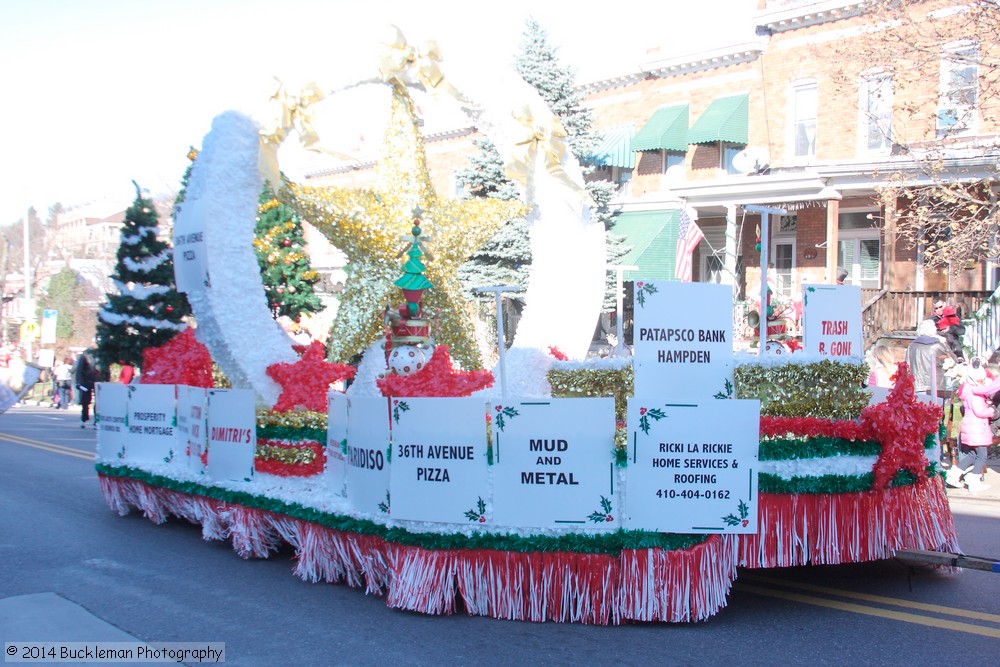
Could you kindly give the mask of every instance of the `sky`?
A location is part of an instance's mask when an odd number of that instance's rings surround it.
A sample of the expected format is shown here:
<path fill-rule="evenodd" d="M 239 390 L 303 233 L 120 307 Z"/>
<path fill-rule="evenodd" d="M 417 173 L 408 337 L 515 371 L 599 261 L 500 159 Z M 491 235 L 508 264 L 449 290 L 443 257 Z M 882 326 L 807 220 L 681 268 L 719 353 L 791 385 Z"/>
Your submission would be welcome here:
<path fill-rule="evenodd" d="M 265 124 L 274 113 L 269 99 L 276 88 L 275 76 L 293 90 L 312 80 L 328 92 L 377 75 L 376 51 L 393 25 L 398 25 L 411 45 L 436 40 L 447 76 L 475 85 L 490 85 L 500 67 L 509 71 L 529 17 L 539 22 L 558 51 L 559 63 L 576 69 L 578 84 L 636 68 L 650 59 L 647 49 L 661 47 L 660 58 L 755 40 L 752 19 L 758 0 L 704 0 L 697 2 L 635 0 L 620 5 L 604 0 L 501 0 L 495 3 L 445 0 L 375 0 L 0 0 L 0 126 L 5 129 L 3 157 L 0 161 L 0 226 L 17 222 L 33 205 L 43 220 L 54 202 L 69 208 L 109 198 L 127 204 L 136 196 L 132 180 L 155 196 L 178 191 L 189 147 L 199 147 L 215 115 L 232 108 L 243 111 Z"/>

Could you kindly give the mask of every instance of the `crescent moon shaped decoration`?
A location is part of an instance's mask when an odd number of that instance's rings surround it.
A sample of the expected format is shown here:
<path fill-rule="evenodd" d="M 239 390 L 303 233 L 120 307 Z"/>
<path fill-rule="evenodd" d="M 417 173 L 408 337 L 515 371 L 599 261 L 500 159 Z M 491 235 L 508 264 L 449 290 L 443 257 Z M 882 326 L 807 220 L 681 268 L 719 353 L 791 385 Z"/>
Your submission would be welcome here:
<path fill-rule="evenodd" d="M 178 227 L 203 230 L 205 261 L 208 277 L 204 285 L 187 293 L 197 324 L 195 335 L 208 349 L 234 387 L 254 389 L 259 404 L 271 408 L 280 394 L 280 386 L 267 376 L 266 367 L 277 362 L 293 363 L 297 358 L 290 339 L 270 315 L 252 242 L 262 181 L 258 171 L 259 147 L 259 127 L 249 117 L 234 111 L 228 111 L 215 118 L 191 171 L 183 205 L 178 216 Z"/>

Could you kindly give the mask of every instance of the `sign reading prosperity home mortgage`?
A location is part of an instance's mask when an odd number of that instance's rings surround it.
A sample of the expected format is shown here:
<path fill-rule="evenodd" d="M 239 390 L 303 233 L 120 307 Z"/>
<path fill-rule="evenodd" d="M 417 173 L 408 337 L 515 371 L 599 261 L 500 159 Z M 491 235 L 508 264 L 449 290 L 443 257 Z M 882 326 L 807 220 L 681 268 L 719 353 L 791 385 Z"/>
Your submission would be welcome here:
<path fill-rule="evenodd" d="M 862 300 L 861 288 L 857 286 L 843 285 L 803 285 L 804 349 L 806 353 L 832 357 L 860 357 L 864 356 L 861 318 Z"/>
<path fill-rule="evenodd" d="M 349 399 L 347 423 L 346 468 L 347 497 L 352 507 L 359 511 L 388 516 L 390 512 L 389 477 L 390 472 L 388 452 L 390 441 L 390 435 L 388 399 L 383 397 L 355 397 Z"/>
<path fill-rule="evenodd" d="M 128 441 L 126 421 L 128 412 L 128 401 L 127 386 L 119 383 L 102 383 L 96 384 L 95 421 L 97 432 L 97 453 L 99 459 L 117 461 L 125 458 L 125 451 Z"/>
<path fill-rule="evenodd" d="M 613 398 L 556 398 L 542 401 L 498 401 L 490 407 L 493 441 L 494 519 L 497 524 L 529 527 L 613 530 L 619 527 L 614 448 L 615 418 Z"/>
<path fill-rule="evenodd" d="M 634 285 L 634 321 L 633 338 L 634 350 L 635 396 L 652 396 L 690 400 L 716 397 L 732 397 L 733 388 L 732 286 L 696 283 L 636 281 Z"/>
<path fill-rule="evenodd" d="M 213 480 L 249 481 L 253 478 L 256 447 L 256 422 L 255 393 L 249 389 L 209 389 L 207 393 L 208 462 L 207 473 Z"/>
<path fill-rule="evenodd" d="M 179 442 L 176 430 L 176 385 L 127 385 L 128 397 L 126 461 L 145 464 L 160 464 L 172 462 L 176 456 L 183 456 L 183 446 Z"/>
<path fill-rule="evenodd" d="M 759 441 L 759 400 L 706 400 L 684 403 L 647 397 L 630 398 L 628 402 L 628 482 L 624 515 L 626 528 L 675 533 L 757 533 L 757 464 Z"/>
<path fill-rule="evenodd" d="M 390 480 L 393 518 L 467 524 L 478 524 L 487 522 L 486 508 L 489 498 L 485 405 L 483 398 L 393 398 L 392 427 L 392 462 Z"/>

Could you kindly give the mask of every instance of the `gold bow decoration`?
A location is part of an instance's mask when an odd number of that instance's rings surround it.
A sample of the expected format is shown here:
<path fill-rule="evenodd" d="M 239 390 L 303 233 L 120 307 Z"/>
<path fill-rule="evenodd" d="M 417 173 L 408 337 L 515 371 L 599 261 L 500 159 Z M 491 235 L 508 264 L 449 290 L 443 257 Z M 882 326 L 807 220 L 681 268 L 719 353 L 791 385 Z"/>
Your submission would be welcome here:
<path fill-rule="evenodd" d="M 530 105 L 525 104 L 519 111 L 512 112 L 517 134 L 509 157 L 506 161 L 506 176 L 530 189 L 530 183 L 537 159 L 543 160 L 547 171 L 572 191 L 584 198 L 588 197 L 585 188 L 567 173 L 562 162 L 567 153 L 567 133 L 558 117 L 547 110 L 541 114 L 544 118 L 536 119 Z"/>
<path fill-rule="evenodd" d="M 411 85 L 420 87 L 428 93 L 435 96 L 444 93 L 461 102 L 468 103 L 467 98 L 445 79 L 441 66 L 442 60 L 437 42 L 430 40 L 426 41 L 422 47 L 409 45 L 401 30 L 396 26 L 391 26 L 390 38 L 384 43 L 379 58 L 379 70 L 382 81 L 390 84 L 397 82 L 405 86 Z"/>
<path fill-rule="evenodd" d="M 259 136 L 260 142 L 260 151 L 259 168 L 264 178 L 270 181 L 274 190 L 280 189 L 281 179 L 277 156 L 278 150 L 293 128 L 299 136 L 302 147 L 308 150 L 327 153 L 336 158 L 344 160 L 354 160 L 351 156 L 327 148 L 321 145 L 319 136 L 313 125 L 312 105 L 324 99 L 325 95 L 316 83 L 311 82 L 305 85 L 297 95 L 289 93 L 282 82 L 276 79 L 279 87 L 269 100 L 278 102 L 280 109 L 274 126 L 269 130 L 262 129 Z"/>

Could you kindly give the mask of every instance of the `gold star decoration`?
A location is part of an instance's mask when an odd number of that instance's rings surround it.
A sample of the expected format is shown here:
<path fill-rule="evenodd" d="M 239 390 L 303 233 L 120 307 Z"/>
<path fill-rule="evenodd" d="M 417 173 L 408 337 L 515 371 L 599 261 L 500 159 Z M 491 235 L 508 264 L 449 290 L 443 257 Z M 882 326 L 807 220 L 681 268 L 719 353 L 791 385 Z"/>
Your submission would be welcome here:
<path fill-rule="evenodd" d="M 402 238 L 411 234 L 415 211 L 432 237 L 433 261 L 427 265 L 427 276 L 435 286 L 426 293 L 423 302 L 428 312 L 436 315 L 433 334 L 438 342 L 449 346 L 454 359 L 466 370 L 483 367 L 474 338 L 474 331 L 457 276 L 457 269 L 509 220 L 527 213 L 523 202 L 481 198 L 458 200 L 439 198 L 433 189 L 411 97 L 405 87 L 395 80 L 392 84 L 392 110 L 385 138 L 385 153 L 376 166 L 375 187 L 371 190 L 303 186 L 291 183 L 281 196 L 349 258 L 348 274 L 336 319 L 330 331 L 329 354 L 330 360 L 344 364 L 383 335 L 383 308 L 400 303 L 403 296 L 393 284 L 400 274 L 402 263 L 398 255 Z"/>

